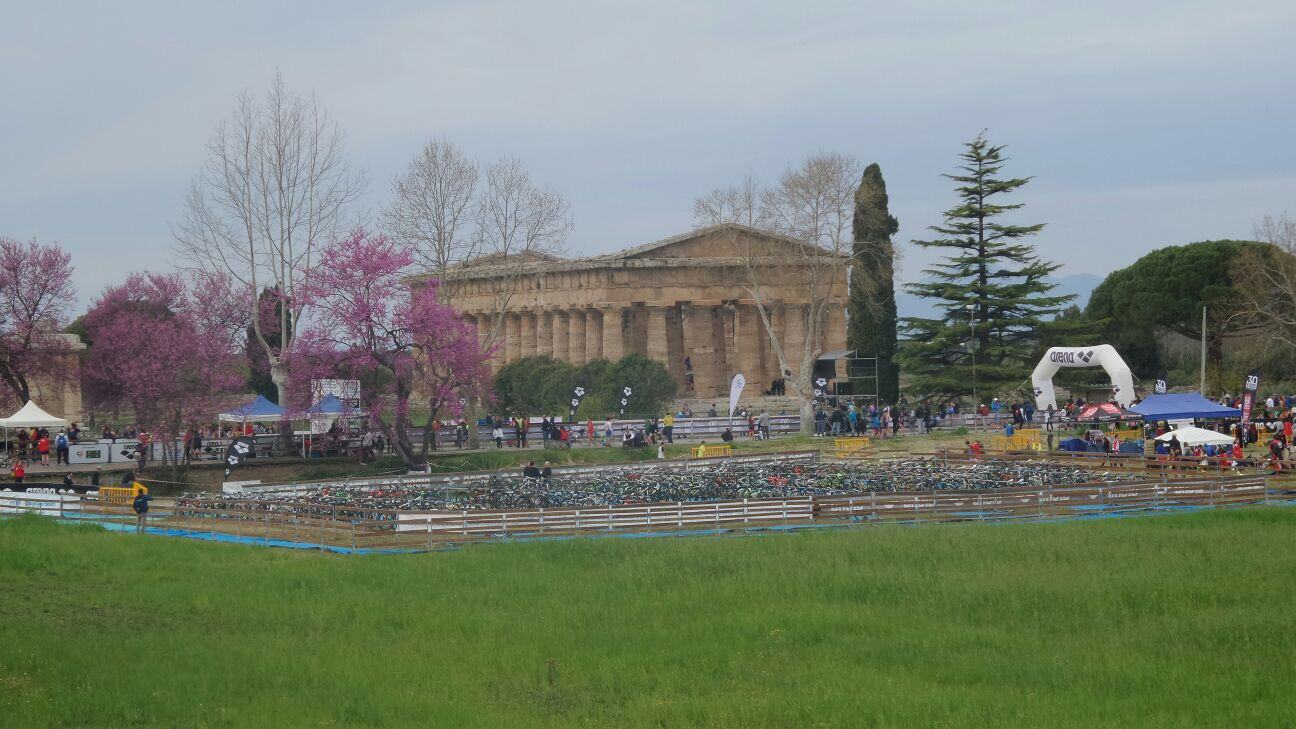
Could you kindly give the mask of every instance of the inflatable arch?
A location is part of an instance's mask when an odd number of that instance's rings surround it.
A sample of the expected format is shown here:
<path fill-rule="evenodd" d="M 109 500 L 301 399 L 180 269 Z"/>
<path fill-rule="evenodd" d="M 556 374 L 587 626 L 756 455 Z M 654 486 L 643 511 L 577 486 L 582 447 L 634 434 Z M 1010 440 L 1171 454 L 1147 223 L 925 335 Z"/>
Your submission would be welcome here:
<path fill-rule="evenodd" d="M 1032 384 L 1038 410 L 1057 409 L 1056 394 L 1051 380 L 1059 368 L 1093 367 L 1101 366 L 1111 378 L 1113 393 L 1112 400 L 1126 408 L 1132 403 L 1135 394 L 1131 370 L 1112 346 L 1103 344 L 1090 347 L 1058 347 L 1049 349 L 1032 373 Z"/>

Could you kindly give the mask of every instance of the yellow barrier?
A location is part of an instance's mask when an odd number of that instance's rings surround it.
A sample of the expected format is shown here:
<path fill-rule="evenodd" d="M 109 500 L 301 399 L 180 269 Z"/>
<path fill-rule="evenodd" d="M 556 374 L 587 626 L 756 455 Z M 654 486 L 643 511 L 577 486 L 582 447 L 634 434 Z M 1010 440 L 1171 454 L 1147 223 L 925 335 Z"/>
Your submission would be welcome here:
<path fill-rule="evenodd" d="M 869 437 L 849 437 L 845 438 L 834 438 L 835 457 L 847 457 L 853 455 L 859 455 L 862 450 L 870 445 L 871 441 Z"/>
<path fill-rule="evenodd" d="M 732 455 L 732 446 L 728 444 L 719 444 L 715 445 L 696 446 L 691 448 L 692 456 L 696 458 L 705 457 L 726 457 Z"/>
<path fill-rule="evenodd" d="M 148 493 L 148 488 L 137 482 L 133 482 L 130 487 L 101 487 L 99 490 L 99 498 L 101 502 L 113 504 L 131 504 L 135 496 Z"/>
<path fill-rule="evenodd" d="M 1013 450 L 1039 450 L 1041 445 L 1037 430 L 1034 434 L 1029 433 L 1025 434 L 1016 433 L 1012 436 L 999 435 L 993 436 L 991 446 L 992 450 L 1008 451 Z"/>

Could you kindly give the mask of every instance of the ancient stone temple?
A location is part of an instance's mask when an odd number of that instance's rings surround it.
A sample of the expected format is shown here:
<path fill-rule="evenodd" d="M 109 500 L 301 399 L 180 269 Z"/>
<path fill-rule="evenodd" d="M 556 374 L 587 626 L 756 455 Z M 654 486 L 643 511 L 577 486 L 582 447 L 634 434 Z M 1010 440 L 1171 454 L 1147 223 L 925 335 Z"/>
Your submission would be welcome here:
<path fill-rule="evenodd" d="M 572 260 L 541 256 L 504 265 L 482 258 L 456 272 L 451 285 L 444 288 L 445 299 L 476 325 L 484 339 L 501 309 L 504 313 L 495 367 L 529 355 L 549 355 L 578 365 L 594 358 L 616 359 L 635 351 L 663 362 L 684 391 L 687 359 L 693 370 L 696 392 L 703 397 L 726 395 L 732 374 L 742 372 L 752 393 L 766 389 L 779 374 L 778 362 L 747 282 L 758 281 L 773 325 L 790 360 L 797 361 L 804 345 L 804 322 L 812 284 L 828 292 L 829 301 L 818 344 L 818 351 L 845 349 L 846 272 L 844 265 L 812 271 L 805 244 L 735 224 L 706 228 L 610 254 Z"/>

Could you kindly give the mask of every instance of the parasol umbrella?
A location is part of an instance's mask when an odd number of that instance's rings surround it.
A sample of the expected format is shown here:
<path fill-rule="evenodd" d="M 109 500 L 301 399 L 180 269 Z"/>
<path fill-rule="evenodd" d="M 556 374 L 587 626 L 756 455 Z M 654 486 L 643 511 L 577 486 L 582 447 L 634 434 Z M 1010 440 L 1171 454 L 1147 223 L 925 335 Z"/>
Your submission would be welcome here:
<path fill-rule="evenodd" d="M 1125 409 L 1114 403 L 1103 403 L 1087 406 L 1077 415 L 1076 420 L 1082 422 L 1114 422 L 1130 420 L 1141 420 L 1143 416 Z"/>

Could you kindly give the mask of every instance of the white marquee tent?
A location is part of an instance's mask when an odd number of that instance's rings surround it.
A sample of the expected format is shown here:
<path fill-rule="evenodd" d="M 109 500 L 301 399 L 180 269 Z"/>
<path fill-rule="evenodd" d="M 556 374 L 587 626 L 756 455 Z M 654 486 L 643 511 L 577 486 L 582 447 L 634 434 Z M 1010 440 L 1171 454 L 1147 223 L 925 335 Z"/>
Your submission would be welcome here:
<path fill-rule="evenodd" d="M 1235 440 L 1233 436 L 1201 428 L 1188 426 L 1175 429 L 1155 438 L 1159 441 L 1167 442 L 1174 438 L 1178 438 L 1179 442 L 1185 446 L 1208 445 L 1231 445 Z"/>
<path fill-rule="evenodd" d="M 50 429 L 55 428 L 66 428 L 70 424 L 67 420 L 51 415 L 29 400 L 25 405 L 12 415 L 7 418 L 0 419 L 0 426 L 7 429 L 14 428 L 28 428 L 33 427 Z"/>

